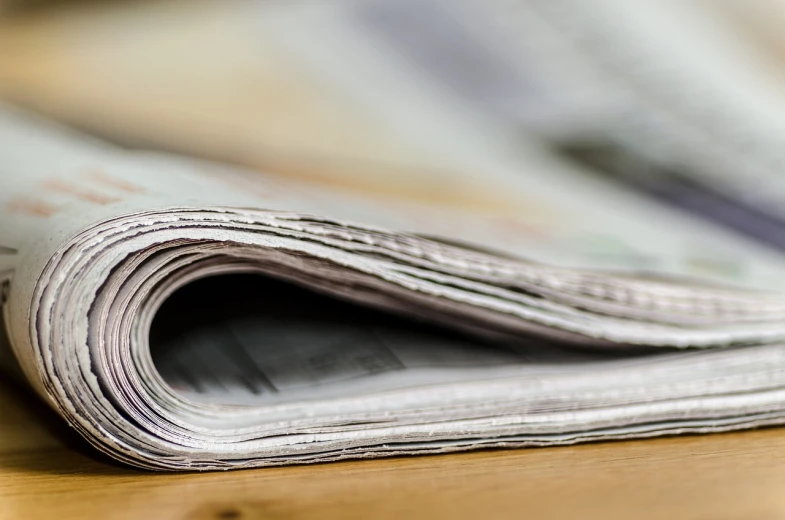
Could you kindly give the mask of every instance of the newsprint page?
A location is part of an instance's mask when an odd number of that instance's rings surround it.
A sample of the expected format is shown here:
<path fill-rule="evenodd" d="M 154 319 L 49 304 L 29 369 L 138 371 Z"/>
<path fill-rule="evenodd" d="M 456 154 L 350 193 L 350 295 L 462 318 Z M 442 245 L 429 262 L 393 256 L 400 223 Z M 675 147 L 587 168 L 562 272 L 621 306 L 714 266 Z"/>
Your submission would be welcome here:
<path fill-rule="evenodd" d="M 216 470 L 494 447 L 557 445 L 594 440 L 730 430 L 785 422 L 785 296 L 770 289 L 785 286 L 785 260 L 771 249 L 593 176 L 532 146 L 529 167 L 550 172 L 511 188 L 494 184 L 486 189 L 517 193 L 521 202 L 504 215 L 421 204 L 387 203 L 309 186 L 263 173 L 185 157 L 122 149 L 8 105 L 0 108 L 0 296 L 3 329 L 0 363 L 19 377 L 96 448 L 127 464 L 155 470 Z"/>

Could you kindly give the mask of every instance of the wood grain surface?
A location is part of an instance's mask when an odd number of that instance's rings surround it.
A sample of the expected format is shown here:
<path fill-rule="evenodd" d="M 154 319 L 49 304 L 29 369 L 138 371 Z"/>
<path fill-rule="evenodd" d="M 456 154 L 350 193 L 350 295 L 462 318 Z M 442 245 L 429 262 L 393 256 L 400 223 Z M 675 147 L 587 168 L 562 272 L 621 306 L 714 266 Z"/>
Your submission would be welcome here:
<path fill-rule="evenodd" d="M 77 439 L 53 414 L 20 388 L 0 382 L 0 519 L 198 519 L 231 519 L 502 518 L 604 518 L 754 519 L 763 520 L 785 517 L 785 429 L 771 429 L 742 433 L 591 444 L 560 448 L 486 451 L 455 455 L 429 456 L 204 474 L 156 474 L 125 468 L 103 459 Z"/>

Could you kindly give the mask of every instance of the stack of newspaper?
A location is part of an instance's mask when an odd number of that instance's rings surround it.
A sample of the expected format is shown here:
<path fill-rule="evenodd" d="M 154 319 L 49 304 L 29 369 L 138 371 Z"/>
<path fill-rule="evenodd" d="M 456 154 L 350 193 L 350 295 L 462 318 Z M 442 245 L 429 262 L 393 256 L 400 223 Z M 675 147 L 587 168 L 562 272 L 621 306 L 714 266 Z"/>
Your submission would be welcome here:
<path fill-rule="evenodd" d="M 765 194 L 765 223 L 778 209 L 777 146 L 780 101 L 760 75 L 738 76 L 714 97 L 679 90 L 673 99 L 703 100 L 703 105 L 674 106 L 666 95 L 685 71 L 693 71 L 701 56 L 680 55 L 676 74 L 621 67 L 629 73 L 604 74 L 615 52 L 641 56 L 662 19 L 675 37 L 684 34 L 669 19 L 697 28 L 676 1 L 627 5 L 623 2 L 513 2 L 338 0 L 264 4 L 231 3 L 261 33 L 304 69 L 320 70 L 320 85 L 369 112 L 306 145 L 327 157 L 356 138 L 352 168 L 371 178 L 389 170 L 372 159 L 399 156 L 416 172 L 438 163 L 444 166 L 428 204 L 373 191 L 361 196 L 297 181 L 295 177 L 161 153 L 133 151 L 98 140 L 8 105 L 0 108 L 0 366 L 25 381 L 94 446 L 137 467 L 165 470 L 212 470 L 496 447 L 537 446 L 693 432 L 713 432 L 785 423 L 785 261 L 771 232 L 740 234 L 741 222 L 762 231 L 764 218 L 749 222 L 750 207 Z M 115 137 L 149 141 L 256 165 L 248 156 L 297 149 L 297 141 L 262 131 L 275 147 L 242 134 L 225 141 L 217 128 L 156 127 L 132 110 L 133 92 L 78 101 L 80 89 L 62 89 L 70 98 L 71 113 L 15 84 L 19 77 L 0 71 L 0 90 L 6 97 L 43 107 L 94 128 L 116 98 L 124 108 L 102 122 Z M 738 142 L 701 118 L 701 110 L 734 108 L 750 139 Z M 651 188 L 675 177 L 713 205 L 677 203 Z M 388 132 L 379 148 L 356 124 L 373 120 Z M 708 52 L 719 48 L 705 29 L 695 41 L 673 46 Z M 444 197 L 459 184 L 472 191 L 473 199 Z M 628 14 L 625 28 L 604 22 L 618 11 Z M 712 77 L 709 65 L 686 84 Z M 717 224 L 716 215 L 740 215 L 745 218 Z M 630 189 L 645 187 L 671 204 Z M 741 160 L 740 142 L 755 143 Z M 310 119 L 330 127 L 332 115 Z"/>
<path fill-rule="evenodd" d="M 564 444 L 588 440 L 727 430 L 785 422 L 785 297 L 760 289 L 785 285 L 785 259 L 713 227 L 649 204 L 624 191 L 605 190 L 600 210 L 578 222 L 561 218 L 564 201 L 553 195 L 579 185 L 550 186 L 531 196 L 555 218 L 526 233 L 496 221 L 452 221 L 435 225 L 440 237 L 427 238 L 430 217 L 407 212 L 406 221 L 381 207 L 219 165 L 116 149 L 5 107 L 0 115 L 2 169 L 0 275 L 3 281 L 3 315 L 10 348 L 25 377 L 43 398 L 94 445 L 118 459 L 141 467 L 160 469 L 223 469 L 386 455 L 442 452 L 482 447 Z M 620 244 L 634 240 L 648 251 L 644 268 L 630 246 L 614 258 L 614 270 L 596 268 L 605 259 L 575 248 L 584 229 L 597 227 Z M 695 247 L 710 255 L 699 259 Z"/>

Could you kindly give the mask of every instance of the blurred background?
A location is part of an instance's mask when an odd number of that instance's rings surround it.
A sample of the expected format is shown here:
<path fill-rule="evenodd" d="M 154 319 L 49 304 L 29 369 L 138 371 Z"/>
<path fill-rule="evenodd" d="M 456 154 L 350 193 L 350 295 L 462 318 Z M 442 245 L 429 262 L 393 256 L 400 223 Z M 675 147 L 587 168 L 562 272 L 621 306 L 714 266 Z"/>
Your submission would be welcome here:
<path fill-rule="evenodd" d="M 785 54 L 785 3 L 780 0 L 644 0 L 637 2 L 618 0 L 180 0 L 91 2 L 0 0 L 0 100 L 35 110 L 129 148 L 163 150 L 237 164 L 281 177 L 360 194 L 367 199 L 404 208 L 412 204 L 455 217 L 480 214 L 505 224 L 513 235 L 555 236 L 601 254 L 646 263 L 646 254 L 595 233 L 603 199 L 587 195 L 622 190 L 713 222 L 776 250 L 785 250 Z M 575 222 L 585 218 L 595 231 L 590 239 L 576 240 Z M 615 213 L 606 215 L 602 227 L 620 219 Z M 569 219 L 570 233 L 560 230 Z"/>

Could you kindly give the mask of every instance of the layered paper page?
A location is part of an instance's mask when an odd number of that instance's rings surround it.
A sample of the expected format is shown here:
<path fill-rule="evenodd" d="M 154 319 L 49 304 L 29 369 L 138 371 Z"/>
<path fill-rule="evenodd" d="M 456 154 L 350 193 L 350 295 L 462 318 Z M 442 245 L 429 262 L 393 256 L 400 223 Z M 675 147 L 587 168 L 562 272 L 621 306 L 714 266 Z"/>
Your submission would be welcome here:
<path fill-rule="evenodd" d="M 509 185 L 488 184 L 510 200 L 520 200 L 519 211 L 464 210 L 355 197 L 210 162 L 122 149 L 6 106 L 0 113 L 0 167 L 2 171 L 0 250 L 6 342 L 29 384 L 67 421 L 99 449 L 124 462 L 144 468 L 174 470 L 224 469 L 502 446 L 554 445 L 593 440 L 734 429 L 779 423 L 784 419 L 785 297 L 770 288 L 782 286 L 785 262 L 777 253 L 706 222 L 668 210 L 533 147 L 525 159 L 531 170 L 547 166 L 547 174 Z"/>

